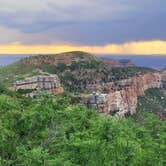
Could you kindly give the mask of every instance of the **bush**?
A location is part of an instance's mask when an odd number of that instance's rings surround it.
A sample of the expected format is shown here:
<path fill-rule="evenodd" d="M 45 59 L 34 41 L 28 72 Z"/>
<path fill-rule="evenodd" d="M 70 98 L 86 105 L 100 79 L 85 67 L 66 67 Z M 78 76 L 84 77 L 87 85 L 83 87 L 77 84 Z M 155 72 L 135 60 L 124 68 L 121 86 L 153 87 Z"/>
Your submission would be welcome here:
<path fill-rule="evenodd" d="M 136 123 L 130 118 L 119 121 L 115 118 L 101 116 L 94 111 L 89 110 L 82 106 L 78 105 L 71 106 L 67 97 L 57 97 L 50 95 L 43 95 L 38 97 L 28 104 L 27 105 L 23 99 L 6 95 L 0 95 L 0 126 L 1 130 L 0 135 L 0 153 L 2 165 L 15 165 L 36 166 L 40 165 L 43 166 L 48 165 L 52 166 L 69 165 L 74 166 L 79 165 L 86 166 L 102 166 L 115 165 L 124 166 L 122 165 L 141 166 L 145 165 L 148 166 L 164 166 L 165 164 L 166 149 L 165 144 L 165 132 L 166 128 L 165 121 L 161 121 L 157 118 L 148 114 L 143 115 L 144 119 L 141 123 Z"/>

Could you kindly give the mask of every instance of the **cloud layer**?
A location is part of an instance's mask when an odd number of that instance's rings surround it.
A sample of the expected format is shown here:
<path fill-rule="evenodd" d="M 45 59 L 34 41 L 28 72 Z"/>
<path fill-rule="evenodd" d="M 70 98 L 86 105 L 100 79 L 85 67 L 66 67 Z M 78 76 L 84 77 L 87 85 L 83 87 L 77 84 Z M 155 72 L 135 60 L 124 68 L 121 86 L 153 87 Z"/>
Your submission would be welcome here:
<path fill-rule="evenodd" d="M 111 44 L 100 46 L 90 46 L 82 45 L 84 46 L 72 45 L 26 45 L 22 45 L 18 43 L 14 43 L 11 45 L 0 45 L 0 53 L 4 54 L 8 53 L 13 54 L 51 54 L 65 52 L 78 50 L 76 51 L 84 51 L 96 54 L 125 54 L 130 54 L 147 55 L 151 54 L 157 55 L 155 54 L 165 55 L 166 51 L 166 41 L 148 41 L 144 42 L 138 41 L 140 42 L 134 42 L 119 44 Z"/>
<path fill-rule="evenodd" d="M 165 18 L 166 12 L 165 8 L 166 4 L 166 0 L 88 0 L 24 0 L 0 0 L 0 32 L 1 36 L 0 41 L 1 45 L 7 44 L 20 43 L 23 45 L 71 45 L 85 45 L 94 46 L 107 45 L 112 43 L 117 44 L 133 42 L 133 41 L 166 40 L 166 33 L 165 29 L 166 25 L 166 20 Z"/>

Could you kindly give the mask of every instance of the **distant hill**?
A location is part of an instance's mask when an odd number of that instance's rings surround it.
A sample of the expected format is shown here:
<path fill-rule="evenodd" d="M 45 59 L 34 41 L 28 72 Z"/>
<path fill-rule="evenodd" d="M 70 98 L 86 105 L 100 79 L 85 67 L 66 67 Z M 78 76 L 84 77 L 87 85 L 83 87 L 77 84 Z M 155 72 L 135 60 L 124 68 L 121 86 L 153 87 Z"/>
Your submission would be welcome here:
<path fill-rule="evenodd" d="M 115 60 L 103 57 L 102 56 L 102 60 L 107 64 L 112 66 L 113 67 L 134 67 L 135 66 L 133 62 L 131 60 L 127 59 L 125 59 Z"/>
<path fill-rule="evenodd" d="M 11 83 L 11 81 L 24 78 L 25 77 L 31 76 L 39 74 L 39 70 L 41 70 L 46 67 L 45 66 L 49 67 L 48 66 L 52 67 L 52 66 L 56 67 L 58 64 L 62 64 L 69 65 L 72 63 L 80 61 L 92 61 L 90 60 L 100 61 L 100 59 L 86 52 L 75 51 L 73 52 L 68 52 L 57 54 L 41 55 L 37 55 L 24 58 L 14 63 L 7 66 L 3 67 L 0 68 L 0 82 L 4 82 L 6 80 L 5 82 L 8 82 Z"/>
<path fill-rule="evenodd" d="M 37 75 L 44 71 L 45 72 L 53 74 L 57 74 L 60 78 L 62 83 L 66 90 L 74 92 L 82 92 L 88 90 L 88 85 L 93 84 L 102 84 L 108 82 L 114 81 L 142 74 L 153 70 L 146 68 L 134 67 L 136 66 L 130 67 L 126 67 L 122 68 L 120 67 L 116 68 L 112 65 L 104 60 L 86 52 L 75 51 L 73 52 L 68 52 L 52 55 L 40 55 L 28 57 L 21 60 L 8 66 L 4 67 L 0 69 L 0 81 L 10 86 L 12 82 L 16 80 L 25 78 L 31 76 Z"/>
<path fill-rule="evenodd" d="M 68 52 L 57 54 L 40 55 L 28 57 L 21 60 L 20 62 L 25 65 L 31 65 L 41 67 L 43 65 L 56 65 L 60 63 L 62 63 L 66 65 L 68 65 L 74 62 L 83 61 L 89 61 L 93 60 L 100 61 L 100 58 L 98 58 L 95 56 L 89 53 L 85 52 L 78 51 L 74 51 L 72 52 Z"/>

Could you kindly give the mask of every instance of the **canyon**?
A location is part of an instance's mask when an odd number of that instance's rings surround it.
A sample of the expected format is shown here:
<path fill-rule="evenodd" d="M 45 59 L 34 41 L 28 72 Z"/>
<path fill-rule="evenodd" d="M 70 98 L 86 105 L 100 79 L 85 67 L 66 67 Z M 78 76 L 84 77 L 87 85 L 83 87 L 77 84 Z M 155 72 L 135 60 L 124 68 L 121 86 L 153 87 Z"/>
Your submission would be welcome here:
<path fill-rule="evenodd" d="M 49 93 L 57 95 L 65 92 L 73 94 L 75 102 L 79 102 L 85 105 L 89 108 L 95 108 L 99 113 L 113 116 L 117 116 L 121 118 L 131 114 L 131 115 L 136 113 L 138 105 L 138 96 L 144 96 L 146 90 L 154 88 L 161 88 L 165 80 L 165 72 L 162 73 L 152 69 L 134 66 L 131 61 L 125 60 L 118 62 L 111 60 L 107 61 L 97 57 L 88 53 L 80 52 L 76 51 L 74 52 L 64 53 L 53 55 L 41 55 L 28 57 L 21 60 L 14 64 L 16 66 L 9 66 L 7 71 L 3 70 L 1 76 L 2 82 L 6 81 L 8 83 L 9 80 L 4 79 L 7 77 L 11 80 L 15 80 L 19 77 L 27 76 L 27 74 L 32 75 L 32 73 L 36 73 L 34 77 L 25 78 L 25 80 L 16 81 L 13 86 L 14 90 L 18 91 L 19 89 L 24 90 L 30 89 L 30 90 Z M 48 76 L 40 75 L 47 72 Z M 16 76 L 12 74 L 13 72 L 17 74 Z"/>
<path fill-rule="evenodd" d="M 80 102 L 85 104 L 89 109 L 95 108 L 99 113 L 114 116 L 114 115 L 120 117 L 118 118 L 122 118 L 127 115 L 131 115 L 135 114 L 137 109 L 138 103 L 138 97 L 144 95 L 146 90 L 153 88 L 161 88 L 162 86 L 162 78 L 160 73 L 156 72 L 154 73 L 150 72 L 142 75 L 138 75 L 130 78 L 102 84 L 91 84 L 87 86 L 88 90 L 89 90 L 90 94 L 80 94 L 80 96 L 85 96 L 83 97 L 82 97 Z M 42 92 L 56 95 L 61 94 L 65 91 L 60 82 L 60 78 L 56 75 L 52 75 L 44 76 L 40 75 L 38 76 L 30 77 L 23 80 L 16 81 L 13 85 L 13 90 L 17 91 L 22 90 L 32 90 L 31 92 L 26 94 L 26 96 L 34 97 L 33 96 L 37 94 L 35 93 L 38 92 Z"/>
<path fill-rule="evenodd" d="M 98 112 L 111 115 L 116 115 L 121 118 L 127 115 L 136 113 L 138 102 L 138 96 L 143 96 L 145 92 L 147 89 L 156 88 L 161 88 L 162 86 L 161 76 L 160 73 L 156 72 L 157 73 L 148 73 L 143 75 L 135 76 L 131 78 L 114 82 L 108 83 L 104 85 L 98 89 L 98 93 L 94 93 L 93 95 L 88 96 L 88 100 L 85 100 L 88 107 L 91 108 L 96 108 Z M 107 94 L 102 92 L 107 91 Z M 96 90 L 96 85 L 94 89 Z"/>

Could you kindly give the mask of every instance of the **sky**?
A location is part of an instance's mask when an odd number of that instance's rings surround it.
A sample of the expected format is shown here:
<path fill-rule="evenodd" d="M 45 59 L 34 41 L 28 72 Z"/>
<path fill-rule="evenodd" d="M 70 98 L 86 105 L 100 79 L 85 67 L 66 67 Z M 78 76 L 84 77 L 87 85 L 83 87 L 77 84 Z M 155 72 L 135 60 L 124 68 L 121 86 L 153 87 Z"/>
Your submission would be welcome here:
<path fill-rule="evenodd" d="M 0 54 L 6 54 L 11 53 L 15 54 L 22 53 L 32 54 L 39 53 L 55 53 L 78 50 L 81 51 L 86 51 L 97 54 L 157 54 L 166 55 L 166 18 L 165 20 L 166 12 L 166 0 L 0 0 Z"/>

